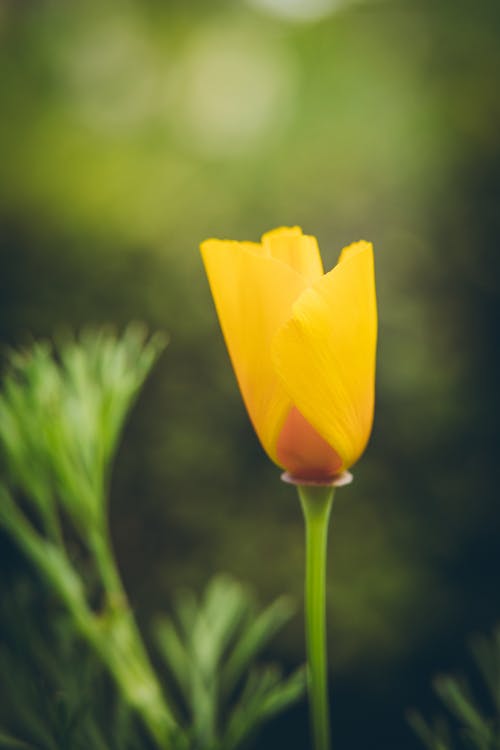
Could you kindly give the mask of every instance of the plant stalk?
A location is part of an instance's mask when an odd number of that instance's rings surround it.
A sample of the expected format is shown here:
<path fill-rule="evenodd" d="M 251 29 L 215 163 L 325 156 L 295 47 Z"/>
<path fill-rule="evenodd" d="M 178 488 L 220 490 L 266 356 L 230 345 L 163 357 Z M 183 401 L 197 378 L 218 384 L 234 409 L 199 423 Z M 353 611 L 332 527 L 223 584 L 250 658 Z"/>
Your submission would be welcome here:
<path fill-rule="evenodd" d="M 111 548 L 111 542 L 107 530 L 103 528 L 90 536 L 90 545 L 104 588 L 106 599 L 104 608 L 97 621 L 98 629 L 92 633 L 94 646 L 112 673 L 129 705 L 133 706 L 142 718 L 151 734 L 162 748 L 170 747 L 170 739 L 176 730 L 177 724 L 167 704 L 145 648 L 119 575 Z"/>
<path fill-rule="evenodd" d="M 306 628 L 308 671 L 308 687 L 312 728 L 315 750 L 330 750 L 330 735 L 328 689 L 327 679 L 328 675 L 326 632 L 326 568 L 328 523 L 334 495 L 333 487 L 297 485 L 298 492 L 305 519 L 306 541 L 305 605 L 306 615 Z"/>

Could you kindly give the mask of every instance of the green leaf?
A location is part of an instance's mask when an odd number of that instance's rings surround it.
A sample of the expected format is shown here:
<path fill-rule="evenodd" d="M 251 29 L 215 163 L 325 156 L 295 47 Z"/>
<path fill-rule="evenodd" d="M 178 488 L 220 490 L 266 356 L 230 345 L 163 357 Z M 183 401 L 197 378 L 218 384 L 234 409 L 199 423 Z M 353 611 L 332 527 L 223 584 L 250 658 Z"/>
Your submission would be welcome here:
<path fill-rule="evenodd" d="M 8 748 L 14 750 L 40 750 L 36 746 L 15 738 L 0 731 L 0 748 Z"/>
<path fill-rule="evenodd" d="M 84 539 L 90 529 L 101 528 L 106 510 L 107 488 L 112 462 L 126 417 L 147 374 L 167 342 L 163 336 L 154 336 L 148 340 L 145 327 L 132 323 L 119 338 L 109 330 L 84 330 L 78 339 L 68 334 L 61 336 L 55 348 L 46 343 L 35 344 L 27 351 L 9 353 L 9 372 L 4 379 L 0 402 L 0 463 L 5 464 L 5 480 L 12 491 L 19 491 L 33 504 L 48 535 L 58 536 L 58 507 L 67 514 Z"/>
<path fill-rule="evenodd" d="M 159 648 L 183 698 L 190 720 L 190 726 L 187 732 L 193 746 L 213 750 L 235 750 L 257 732 L 262 723 L 301 697 L 305 688 L 305 672 L 301 670 L 284 680 L 276 667 L 256 668 L 255 663 L 264 648 L 290 617 L 294 609 L 289 599 L 283 596 L 259 614 L 252 591 L 226 576 L 216 576 L 207 586 L 201 600 L 187 590 L 177 597 L 173 617 L 160 619 L 156 627 L 156 636 Z"/>
<path fill-rule="evenodd" d="M 431 727 L 417 711 L 408 711 L 407 718 L 409 723 L 422 742 L 428 750 L 452 750 L 452 746 L 447 726 L 441 722 L 436 722 L 435 726 Z"/>
<path fill-rule="evenodd" d="M 155 629 L 156 640 L 160 651 L 186 701 L 189 701 L 190 695 L 190 680 L 191 658 L 176 629 L 173 623 L 166 618 L 162 618 L 157 621 Z"/>
<path fill-rule="evenodd" d="M 265 647 L 274 636 L 292 616 L 295 610 L 291 598 L 283 596 L 273 603 L 257 617 L 249 622 L 227 661 L 223 671 L 223 689 L 228 694 L 234 687 L 257 654 Z"/>
<path fill-rule="evenodd" d="M 477 698 L 472 695 L 469 685 L 465 680 L 447 676 L 438 677 L 434 683 L 435 690 L 450 714 L 450 719 L 436 721 L 435 727 L 429 726 L 415 711 L 409 715 L 409 721 L 424 744 L 431 750 L 447 750 L 452 747 L 452 737 L 457 740 L 456 746 L 476 750 L 500 750 L 500 628 L 497 628 L 490 638 L 475 639 L 472 648 L 478 670 L 484 681 L 487 693 Z"/>
<path fill-rule="evenodd" d="M 474 740 L 479 748 L 488 748 L 493 740 L 493 734 L 492 729 L 488 721 L 474 704 L 472 700 L 466 693 L 466 686 L 458 683 L 455 679 L 447 677 L 440 677 L 435 682 L 435 687 L 436 691 L 452 713 L 460 720 L 464 723 L 465 727 L 468 731 L 468 735 Z"/>

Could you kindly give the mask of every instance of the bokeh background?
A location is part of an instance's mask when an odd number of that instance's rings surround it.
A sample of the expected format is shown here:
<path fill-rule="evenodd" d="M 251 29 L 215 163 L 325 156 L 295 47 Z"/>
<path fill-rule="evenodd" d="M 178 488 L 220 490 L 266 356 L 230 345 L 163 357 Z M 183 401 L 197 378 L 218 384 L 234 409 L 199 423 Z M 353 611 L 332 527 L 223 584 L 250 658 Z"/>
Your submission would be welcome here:
<path fill-rule="evenodd" d="M 115 468 L 111 504 L 112 530 L 121 570 L 135 608 L 146 629 L 155 612 L 168 610 L 174 590 L 187 585 L 200 590 L 212 574 L 223 570 L 252 585 L 263 603 L 286 591 L 296 596 L 299 612 L 270 653 L 290 670 L 304 659 L 302 619 L 303 533 L 299 503 L 261 450 L 246 418 L 224 347 L 197 248 L 206 236 L 252 239 L 274 226 L 297 224 L 318 237 L 327 268 L 333 265 L 343 245 L 363 237 L 375 244 L 380 322 L 376 421 L 372 440 L 349 488 L 338 492 L 331 531 L 329 566 L 329 636 L 334 736 L 336 747 L 411 750 L 420 747 L 404 717 L 409 706 L 434 711 L 431 681 L 435 673 L 462 668 L 467 659 L 467 640 L 473 633 L 487 633 L 500 618 L 498 473 L 499 423 L 500 51 L 500 6 L 496 0 L 386 0 L 156 0 L 70 3 L 65 0 L 2 0 L 0 7 L 0 339 L 4 345 L 23 345 L 62 328 L 139 319 L 168 332 L 171 341 L 131 416 Z M 259 748 L 307 747 L 306 709 L 303 704 L 268 726 Z M 2 536 L 2 567 L 11 574 L 17 555 Z"/>

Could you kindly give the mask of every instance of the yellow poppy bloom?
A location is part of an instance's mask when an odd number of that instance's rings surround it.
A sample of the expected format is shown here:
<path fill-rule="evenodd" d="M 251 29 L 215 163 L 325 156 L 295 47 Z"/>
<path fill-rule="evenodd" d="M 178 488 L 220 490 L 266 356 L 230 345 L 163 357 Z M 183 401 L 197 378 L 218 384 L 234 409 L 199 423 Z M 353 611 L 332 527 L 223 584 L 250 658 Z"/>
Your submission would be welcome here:
<path fill-rule="evenodd" d="M 364 451 L 373 422 L 377 317 L 372 244 L 364 241 L 356 242 L 343 250 L 336 266 L 325 275 L 316 239 L 294 227 L 277 229 L 263 235 L 261 243 L 209 239 L 201 244 L 202 255 L 223 333 L 243 398 L 252 423 L 263 447 L 273 461 L 297 479 L 328 481 L 354 464 Z"/>

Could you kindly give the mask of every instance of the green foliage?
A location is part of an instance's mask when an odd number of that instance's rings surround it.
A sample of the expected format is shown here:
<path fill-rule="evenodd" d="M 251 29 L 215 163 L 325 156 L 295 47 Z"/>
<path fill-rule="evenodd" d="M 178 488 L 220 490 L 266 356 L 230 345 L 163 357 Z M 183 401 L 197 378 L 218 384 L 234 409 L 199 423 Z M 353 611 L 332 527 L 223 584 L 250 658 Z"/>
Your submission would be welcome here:
<path fill-rule="evenodd" d="M 113 677 L 126 704 L 137 712 L 160 747 L 168 747 L 168 736 L 175 731 L 175 722 L 150 663 L 117 571 L 107 528 L 107 485 L 122 426 L 135 396 L 164 344 L 161 336 L 146 340 L 145 329 L 131 324 L 120 338 L 107 331 L 85 331 L 77 340 L 66 336 L 54 350 L 47 344 L 35 344 L 30 351 L 20 354 L 12 351 L 9 360 L 10 368 L 0 400 L 0 458 L 5 470 L 0 486 L 0 523 L 12 536 L 65 606 L 75 630 L 88 644 Z M 74 539 L 67 537 L 70 525 L 89 559 L 83 571 L 73 552 Z M 88 586 L 89 568 L 98 584 L 97 592 Z"/>
<path fill-rule="evenodd" d="M 435 691 L 448 711 L 451 720 L 439 719 L 431 726 L 417 712 L 411 712 L 409 718 L 411 724 L 428 750 L 453 750 L 457 748 L 465 748 L 477 750 L 498 750 L 500 746 L 500 626 L 495 631 L 490 639 L 483 638 L 476 641 L 473 646 L 475 660 L 486 691 L 486 700 L 480 700 L 466 680 L 447 676 L 438 677 L 434 684 Z"/>
<path fill-rule="evenodd" d="M 109 332 L 86 332 L 77 339 L 67 337 L 55 348 L 40 343 L 23 353 L 11 352 L 0 403 L 0 524 L 27 556 L 50 593 L 48 633 L 40 634 L 39 614 L 15 605 L 15 596 L 7 597 L 0 613 L 4 633 L 0 647 L 0 671 L 8 703 L 0 713 L 5 731 L 0 733 L 0 747 L 30 750 L 84 750 L 134 750 L 147 747 L 137 733 L 135 721 L 139 716 L 155 748 L 236 750 L 242 746 L 265 721 L 300 697 L 305 686 L 302 670 L 283 680 L 276 667 L 254 668 L 254 660 L 293 612 L 289 601 L 283 597 L 259 614 L 252 596 L 240 585 L 223 577 L 213 580 L 200 603 L 189 593 L 179 598 L 174 617 L 158 621 L 158 642 L 181 700 L 177 717 L 172 710 L 147 654 L 119 576 L 110 543 L 106 511 L 110 471 L 122 426 L 136 394 L 164 344 L 160 336 L 147 341 L 142 327 L 130 326 L 120 339 Z M 100 684 L 108 685 L 101 700 Z"/>
<path fill-rule="evenodd" d="M 289 599 L 282 597 L 260 612 L 254 597 L 248 589 L 226 576 L 217 576 L 208 584 L 200 602 L 190 590 L 177 597 L 172 618 L 164 616 L 158 619 L 156 633 L 159 647 L 179 696 L 179 710 L 185 729 L 179 732 L 173 746 L 177 748 L 203 748 L 237 750 L 253 739 L 262 723 L 290 705 L 303 695 L 305 685 L 304 672 L 299 670 L 284 680 L 275 665 L 257 666 L 256 662 L 269 642 L 289 619 L 294 609 Z M 25 577 L 5 589 L 0 608 L 2 635 L 0 642 L 0 679 L 5 697 L 0 709 L 0 748 L 7 750 L 82 750 L 91 747 L 97 750 L 143 750 L 154 747 L 141 733 L 130 707 L 113 688 L 94 652 L 86 647 L 76 635 L 70 616 L 57 607 L 47 588 L 31 578 Z M 50 618 L 40 618 L 40 610 L 49 608 Z"/>
<path fill-rule="evenodd" d="M 305 676 L 302 668 L 284 680 L 276 666 L 256 667 L 253 663 L 272 638 L 290 618 L 293 611 L 290 600 L 282 596 L 259 614 L 251 592 L 238 583 L 224 576 L 218 576 L 209 583 L 200 601 L 189 591 L 178 596 L 173 617 L 159 619 L 156 628 L 157 641 L 180 697 L 181 707 L 188 717 L 190 747 L 223 750 L 235 750 L 243 746 L 255 733 L 262 723 L 300 698 L 305 688 Z"/>
<path fill-rule="evenodd" d="M 3 690 L 3 699 L 0 709 L 0 748 L 18 750 L 84 750 L 89 747 L 98 750 L 142 750 L 147 747 L 130 710 L 109 683 L 100 662 L 77 636 L 70 617 L 56 606 L 48 590 L 37 580 L 24 576 L 13 585 L 4 588 L 0 611 L 2 630 L 0 642 L 0 680 Z M 41 611 L 49 607 L 50 617 L 41 617 Z"/>
<path fill-rule="evenodd" d="M 109 470 L 125 418 L 138 391 L 153 363 L 164 346 L 164 337 L 156 336 L 146 342 L 146 331 L 140 325 L 130 325 L 119 341 L 112 333 L 105 331 L 85 331 L 77 340 L 64 337 L 54 351 L 48 343 L 35 344 L 29 351 L 10 353 L 10 372 L 4 380 L 3 393 L 0 397 L 0 447 L 10 488 L 21 491 L 35 507 L 50 536 L 58 535 L 56 502 L 60 504 L 78 529 L 85 533 L 103 522 Z"/>

